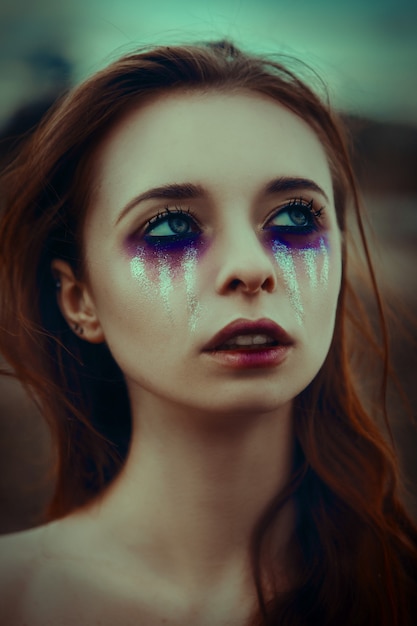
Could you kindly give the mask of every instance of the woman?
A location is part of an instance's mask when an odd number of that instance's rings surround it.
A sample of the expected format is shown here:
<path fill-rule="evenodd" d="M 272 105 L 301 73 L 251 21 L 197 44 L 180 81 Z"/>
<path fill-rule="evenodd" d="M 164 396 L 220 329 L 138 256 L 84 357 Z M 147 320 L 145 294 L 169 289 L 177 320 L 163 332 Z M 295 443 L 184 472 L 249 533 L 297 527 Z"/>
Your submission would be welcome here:
<path fill-rule="evenodd" d="M 356 217 L 366 251 L 355 185 L 339 121 L 307 86 L 281 64 L 244 54 L 228 43 L 156 49 L 127 56 L 98 73 L 58 104 L 2 180 L 6 198 L 1 221 L 2 351 L 20 378 L 36 398 L 49 424 L 56 447 L 57 488 L 44 526 L 2 540 L 3 612 L 9 624 L 322 624 L 411 624 L 416 587 L 417 532 L 398 499 L 398 472 L 394 455 L 360 401 L 350 371 L 346 333 L 348 299 L 346 214 L 349 206 Z"/>

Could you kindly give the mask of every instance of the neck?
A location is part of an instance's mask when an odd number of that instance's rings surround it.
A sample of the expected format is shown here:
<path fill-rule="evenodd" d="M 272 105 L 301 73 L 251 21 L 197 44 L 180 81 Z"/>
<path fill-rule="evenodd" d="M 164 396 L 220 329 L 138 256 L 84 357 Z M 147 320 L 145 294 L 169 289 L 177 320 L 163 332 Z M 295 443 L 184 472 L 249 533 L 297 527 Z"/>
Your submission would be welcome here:
<path fill-rule="evenodd" d="M 271 500 L 286 484 L 291 470 L 293 442 L 290 405 L 269 413 L 257 415 L 214 415 L 191 413 L 179 407 L 166 406 L 161 401 L 142 395 L 140 403 L 135 405 L 132 443 L 125 468 L 105 495 L 99 509 L 106 514 L 113 536 L 118 536 L 130 554 L 150 559 L 150 566 L 165 577 L 199 586 L 209 585 L 247 569 L 251 535 L 256 523 Z M 277 544 L 285 547 L 292 529 L 292 509 L 285 507 L 275 530 Z"/>

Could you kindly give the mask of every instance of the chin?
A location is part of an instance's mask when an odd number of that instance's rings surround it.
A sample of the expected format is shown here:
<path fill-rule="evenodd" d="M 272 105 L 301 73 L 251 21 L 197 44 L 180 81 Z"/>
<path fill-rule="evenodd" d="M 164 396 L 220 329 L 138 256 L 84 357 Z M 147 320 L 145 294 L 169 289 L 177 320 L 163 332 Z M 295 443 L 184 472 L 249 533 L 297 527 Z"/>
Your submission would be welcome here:
<path fill-rule="evenodd" d="M 231 397 L 231 393 L 222 403 L 221 398 L 217 397 L 215 403 L 211 400 L 206 409 L 211 413 L 215 413 L 224 415 L 251 416 L 255 416 L 261 414 L 274 412 L 287 411 L 292 405 L 293 397 L 290 397 L 286 394 L 282 397 L 276 394 L 267 394 L 261 390 L 257 393 L 247 394 L 242 394 L 238 397 Z"/>

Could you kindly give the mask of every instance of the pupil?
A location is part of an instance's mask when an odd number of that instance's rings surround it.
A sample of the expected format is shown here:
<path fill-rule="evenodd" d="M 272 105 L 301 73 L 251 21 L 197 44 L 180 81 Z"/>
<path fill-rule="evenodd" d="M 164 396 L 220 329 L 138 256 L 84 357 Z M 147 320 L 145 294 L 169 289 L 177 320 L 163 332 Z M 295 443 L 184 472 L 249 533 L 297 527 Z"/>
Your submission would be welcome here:
<path fill-rule="evenodd" d="M 169 219 L 169 225 L 172 230 L 176 234 L 180 235 L 184 234 L 188 232 L 189 226 L 186 220 L 182 218 L 178 217 L 174 218 Z"/>
<path fill-rule="evenodd" d="M 304 212 L 298 209 L 292 209 L 291 214 L 291 218 L 294 223 L 298 226 L 302 226 L 306 225 L 308 221 L 306 216 Z"/>

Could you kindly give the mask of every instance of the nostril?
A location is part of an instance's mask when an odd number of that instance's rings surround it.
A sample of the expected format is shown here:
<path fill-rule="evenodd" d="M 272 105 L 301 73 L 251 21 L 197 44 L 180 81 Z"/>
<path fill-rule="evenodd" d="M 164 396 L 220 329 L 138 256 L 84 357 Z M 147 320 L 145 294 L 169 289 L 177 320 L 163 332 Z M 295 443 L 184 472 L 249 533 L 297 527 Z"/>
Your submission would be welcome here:
<path fill-rule="evenodd" d="M 274 290 L 275 286 L 275 282 L 273 277 L 271 276 L 267 277 L 264 282 L 261 287 L 261 288 L 263 291 L 267 291 L 269 292 Z"/>
<path fill-rule="evenodd" d="M 222 294 L 242 292 L 248 295 L 254 295 L 263 292 L 271 292 L 275 290 L 276 281 L 275 266 L 273 262 L 273 258 L 266 254 L 259 244 L 258 255 L 253 250 L 252 254 L 248 254 L 247 245 L 243 246 L 237 250 L 227 250 L 227 254 L 221 261 L 218 268 L 218 274 L 216 280 L 216 291 Z"/>
<path fill-rule="evenodd" d="M 244 278 L 231 278 L 227 283 L 227 291 L 232 292 L 241 291 L 248 294 L 256 294 L 262 291 L 269 292 L 273 292 L 275 283 L 272 276 L 268 276 L 263 280 L 258 276 L 247 276 Z"/>
<path fill-rule="evenodd" d="M 233 279 L 230 283 L 230 288 L 232 291 L 236 291 L 242 283 L 241 282 L 239 279 Z"/>

